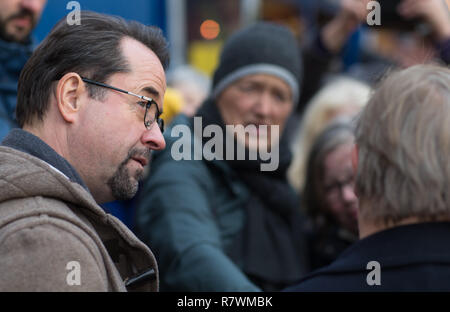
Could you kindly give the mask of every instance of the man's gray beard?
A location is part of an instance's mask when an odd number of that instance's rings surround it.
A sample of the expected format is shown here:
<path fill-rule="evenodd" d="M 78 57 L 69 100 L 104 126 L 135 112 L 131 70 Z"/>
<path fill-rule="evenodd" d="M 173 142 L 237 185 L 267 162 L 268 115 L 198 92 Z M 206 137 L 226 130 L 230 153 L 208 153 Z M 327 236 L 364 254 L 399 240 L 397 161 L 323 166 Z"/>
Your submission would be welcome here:
<path fill-rule="evenodd" d="M 132 149 L 129 153 L 127 158 L 121 163 L 116 171 L 113 176 L 109 179 L 107 183 L 110 188 L 112 192 L 113 197 L 117 200 L 125 200 L 133 198 L 136 194 L 139 186 L 138 181 L 142 178 L 144 174 L 144 170 L 139 170 L 136 172 L 135 181 L 133 182 L 128 169 L 126 166 L 133 156 L 137 155 L 142 155 L 142 153 L 138 153 L 136 149 Z M 148 159 L 149 151 L 148 154 L 144 155 Z"/>

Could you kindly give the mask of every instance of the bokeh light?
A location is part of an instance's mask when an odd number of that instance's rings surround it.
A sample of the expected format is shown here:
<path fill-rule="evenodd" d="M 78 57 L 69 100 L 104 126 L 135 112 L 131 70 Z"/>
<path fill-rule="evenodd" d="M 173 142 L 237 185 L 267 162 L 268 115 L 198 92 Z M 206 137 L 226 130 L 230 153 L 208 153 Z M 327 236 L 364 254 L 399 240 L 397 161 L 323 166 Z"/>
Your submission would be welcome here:
<path fill-rule="evenodd" d="M 219 34 L 220 32 L 220 26 L 216 21 L 208 19 L 208 20 L 203 21 L 200 27 L 200 33 L 203 38 L 209 40 L 215 39 Z"/>

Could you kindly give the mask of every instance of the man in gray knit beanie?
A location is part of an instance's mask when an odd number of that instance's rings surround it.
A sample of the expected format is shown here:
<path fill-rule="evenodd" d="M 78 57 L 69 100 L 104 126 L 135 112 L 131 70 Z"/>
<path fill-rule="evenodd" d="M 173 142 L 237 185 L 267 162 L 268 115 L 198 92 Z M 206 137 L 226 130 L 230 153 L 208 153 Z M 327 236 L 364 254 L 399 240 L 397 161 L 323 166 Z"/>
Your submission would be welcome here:
<path fill-rule="evenodd" d="M 237 140 L 247 148 L 251 150 L 268 147 L 279 141 L 278 134 L 282 134 L 286 124 L 287 119 L 298 101 L 300 93 L 299 88 L 302 72 L 301 54 L 296 39 L 291 31 L 282 25 L 266 22 L 258 22 L 235 33 L 227 40 L 221 54 L 219 65 L 214 73 L 212 89 L 212 96 L 220 113 L 222 121 L 225 125 L 244 125 L 246 131 L 237 135 Z M 273 134 L 274 126 L 278 126 L 279 132 Z M 250 126 L 256 126 L 257 130 L 252 133 Z"/>
<path fill-rule="evenodd" d="M 299 95 L 299 85 L 301 81 L 302 71 L 302 66 L 299 48 L 296 40 L 291 31 L 280 25 L 264 22 L 260 22 L 250 26 L 243 30 L 236 33 L 228 39 L 222 51 L 219 66 L 216 70 L 213 79 L 213 95 L 216 96 L 228 86 L 237 80 L 247 75 L 256 74 L 267 74 L 275 76 L 283 80 L 290 87 L 292 94 L 293 102 L 297 103 Z"/>
<path fill-rule="evenodd" d="M 297 196 L 287 183 L 286 172 L 291 160 L 291 156 L 284 129 L 299 95 L 299 82 L 301 75 L 301 56 L 295 37 L 288 28 L 270 23 L 260 22 L 240 30 L 228 38 L 222 52 L 219 65 L 214 75 L 211 96 L 205 101 L 195 117 L 190 119 L 180 116 L 173 121 L 172 129 L 188 129 L 189 137 L 170 136 L 171 130 L 165 131 L 166 149 L 160 153 L 155 153 L 153 158 L 154 170 L 144 184 L 137 212 L 138 227 L 144 241 L 151 242 L 158 255 L 161 273 L 161 291 L 276 291 L 294 283 L 307 272 L 307 244 L 301 231 L 302 221 Z M 188 144 L 183 150 L 191 153 L 207 151 L 217 157 L 204 157 L 200 160 L 190 157 L 175 160 L 172 153 L 179 151 L 180 142 Z M 245 159 L 240 158 L 237 150 L 245 150 Z M 243 133 L 229 134 L 238 128 L 245 129 Z M 195 143 L 197 136 L 197 132 L 201 137 L 200 145 Z M 227 138 L 221 141 L 219 136 L 225 132 Z M 219 129 L 213 136 L 210 129 Z M 264 165 L 273 165 L 268 171 Z M 257 155 L 253 158 L 248 156 L 252 153 Z"/>

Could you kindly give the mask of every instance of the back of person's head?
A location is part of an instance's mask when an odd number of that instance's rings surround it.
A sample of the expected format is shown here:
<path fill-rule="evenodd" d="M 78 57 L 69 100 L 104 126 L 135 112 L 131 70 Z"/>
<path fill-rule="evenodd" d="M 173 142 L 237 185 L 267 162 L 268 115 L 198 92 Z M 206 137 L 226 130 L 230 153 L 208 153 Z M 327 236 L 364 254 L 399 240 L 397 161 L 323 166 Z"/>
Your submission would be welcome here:
<path fill-rule="evenodd" d="M 42 121 L 48 106 L 53 84 L 69 72 L 74 72 L 99 82 L 106 82 L 111 75 L 115 73 L 131 71 L 122 54 L 120 43 L 124 37 L 130 37 L 142 43 L 154 52 L 165 69 L 168 65 L 169 59 L 168 45 L 160 29 L 156 27 L 146 26 L 134 21 L 126 21 L 121 18 L 82 10 L 80 14 L 81 20 L 80 25 L 68 25 L 65 17 L 56 24 L 50 33 L 37 48 L 26 64 L 21 74 L 18 84 L 18 95 L 16 112 L 18 123 L 22 127 L 26 124 L 31 124 L 38 120 Z M 88 85 L 89 95 L 101 100 L 106 90 Z"/>
<path fill-rule="evenodd" d="M 359 119 L 356 131 L 356 141 L 358 148 L 358 163 L 356 183 L 356 191 L 360 200 L 360 214 L 363 219 L 373 223 L 394 224 L 411 217 L 421 221 L 433 221 L 450 217 L 450 69 L 431 65 L 417 65 L 390 75 L 383 81 L 370 100 Z"/>
<path fill-rule="evenodd" d="M 299 132 L 293 144 L 294 159 L 288 173 L 289 179 L 292 185 L 300 193 L 304 186 L 307 167 L 307 157 L 310 151 L 312 145 L 321 131 L 335 118 L 341 116 L 350 116 L 355 114 L 364 107 L 368 100 L 370 95 L 371 89 L 367 84 L 351 78 L 343 77 L 339 77 L 325 85 L 309 102 L 301 122 Z"/>
<path fill-rule="evenodd" d="M 172 87 L 178 85 L 178 84 L 189 83 L 195 84 L 199 89 L 206 93 L 208 92 L 211 84 L 210 79 L 204 74 L 193 67 L 189 65 L 182 65 L 170 70 L 167 74 L 167 84 Z"/>
<path fill-rule="evenodd" d="M 356 220 L 356 215 L 353 215 L 357 208 L 357 202 L 354 193 L 351 200 L 339 198 L 342 196 L 328 196 L 330 192 L 341 191 L 341 189 L 335 190 L 336 179 L 340 179 L 338 183 L 346 183 L 352 187 L 354 177 L 351 165 L 351 154 L 350 152 L 354 142 L 354 126 L 349 117 L 340 117 L 331 122 L 318 136 L 312 146 L 307 159 L 307 165 L 305 185 L 302 194 L 303 209 L 315 220 L 319 217 L 326 223 L 332 222 L 344 227 L 353 232 L 357 231 Z M 326 165 L 327 157 L 341 147 L 346 147 L 344 156 L 346 157 L 345 161 L 333 164 L 331 168 Z M 339 188 L 346 187 L 344 186 L 339 184 Z M 335 172 L 326 172 L 328 169 Z"/>
<path fill-rule="evenodd" d="M 189 65 L 182 65 L 170 70 L 167 76 L 167 84 L 174 89 L 178 90 L 182 97 L 182 104 L 181 111 L 188 116 L 193 116 L 206 98 L 210 90 L 211 81 L 207 76 Z"/>

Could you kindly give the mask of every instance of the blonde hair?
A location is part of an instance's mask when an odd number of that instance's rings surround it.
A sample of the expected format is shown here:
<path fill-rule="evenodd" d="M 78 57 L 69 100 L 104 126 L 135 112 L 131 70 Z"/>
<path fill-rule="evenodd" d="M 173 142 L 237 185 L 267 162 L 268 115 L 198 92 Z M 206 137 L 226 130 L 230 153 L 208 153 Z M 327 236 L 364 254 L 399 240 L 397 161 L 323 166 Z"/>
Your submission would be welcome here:
<path fill-rule="evenodd" d="M 304 187 L 307 168 L 307 158 L 311 148 L 318 135 L 322 132 L 331 121 L 340 116 L 356 114 L 367 102 L 369 98 L 371 90 L 369 86 L 352 78 L 343 77 L 339 77 L 323 87 L 309 102 L 300 124 L 300 129 L 294 142 L 292 147 L 294 156 L 292 163 L 288 171 L 288 177 L 291 184 L 298 192 L 302 191 Z"/>
<path fill-rule="evenodd" d="M 394 224 L 408 217 L 415 217 L 423 221 L 431 221 L 450 216 L 450 69 L 431 65 L 417 65 L 390 75 L 384 80 L 371 99 L 359 118 L 356 130 L 356 141 L 358 146 L 359 156 L 356 184 L 356 190 L 361 203 L 370 203 L 371 207 L 360 205 L 361 217 L 370 221 Z"/>

